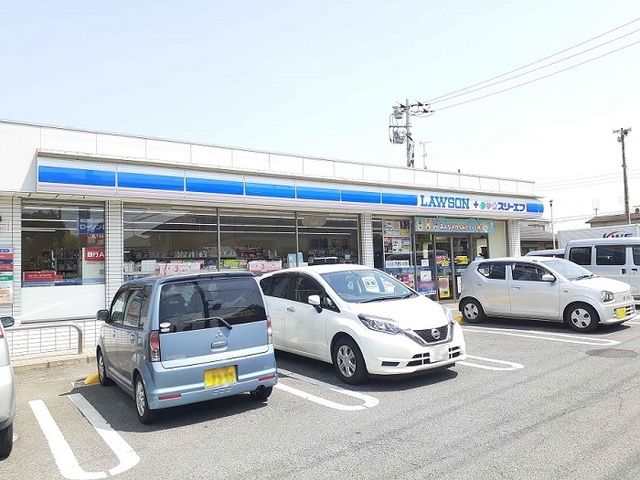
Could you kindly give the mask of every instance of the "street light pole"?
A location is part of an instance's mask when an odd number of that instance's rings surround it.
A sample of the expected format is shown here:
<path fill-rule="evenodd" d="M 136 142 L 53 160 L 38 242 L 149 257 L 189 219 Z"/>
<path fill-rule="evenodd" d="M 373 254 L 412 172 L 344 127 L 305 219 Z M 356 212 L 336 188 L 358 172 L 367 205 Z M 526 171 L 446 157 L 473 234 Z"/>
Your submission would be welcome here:
<path fill-rule="evenodd" d="M 631 130 L 631 128 L 621 128 L 612 132 L 619 134 L 617 140 L 620 144 L 621 142 L 622 156 L 623 180 L 624 184 L 624 191 L 625 213 L 629 224 L 631 224 L 631 217 L 629 205 L 628 183 L 627 174 L 626 160 L 625 149 L 625 138 Z"/>
<path fill-rule="evenodd" d="M 414 160 L 412 152 L 413 148 L 413 141 L 410 130 L 411 126 L 410 117 L 410 108 L 409 99 L 407 99 L 405 104 L 407 107 L 405 111 L 406 121 L 405 130 L 406 128 L 406 144 L 407 166 L 413 169 L 414 165 Z"/>

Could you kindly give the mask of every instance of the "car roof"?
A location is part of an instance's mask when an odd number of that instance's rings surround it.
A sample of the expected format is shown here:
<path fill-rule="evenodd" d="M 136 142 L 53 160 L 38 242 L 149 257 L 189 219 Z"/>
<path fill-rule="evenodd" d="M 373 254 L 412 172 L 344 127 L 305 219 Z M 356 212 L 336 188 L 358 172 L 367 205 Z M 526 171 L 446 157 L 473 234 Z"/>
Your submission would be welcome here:
<path fill-rule="evenodd" d="M 321 274 L 353 270 L 370 270 L 374 267 L 369 267 L 357 264 L 328 264 L 324 265 L 308 266 L 290 268 L 273 272 L 275 274 L 283 272 L 295 272 L 312 273 Z"/>
<path fill-rule="evenodd" d="M 506 257 L 492 258 L 474 261 L 473 263 L 492 262 L 537 262 L 555 260 L 563 260 L 559 258 L 540 256 L 520 256 L 518 257 Z"/>
<path fill-rule="evenodd" d="M 251 272 L 243 270 L 233 270 L 221 272 L 211 271 L 204 272 L 169 275 L 156 275 L 133 280 L 127 282 L 123 285 L 132 286 L 144 286 L 169 283 L 177 281 L 182 281 L 195 280 L 205 278 L 227 278 L 250 277 L 256 276 Z"/>
<path fill-rule="evenodd" d="M 602 238 L 580 239 L 576 239 L 568 241 L 567 244 L 569 246 L 582 245 L 580 246 L 596 245 L 607 244 L 611 245 L 624 244 L 640 244 L 640 237 L 616 237 L 614 238 Z"/>

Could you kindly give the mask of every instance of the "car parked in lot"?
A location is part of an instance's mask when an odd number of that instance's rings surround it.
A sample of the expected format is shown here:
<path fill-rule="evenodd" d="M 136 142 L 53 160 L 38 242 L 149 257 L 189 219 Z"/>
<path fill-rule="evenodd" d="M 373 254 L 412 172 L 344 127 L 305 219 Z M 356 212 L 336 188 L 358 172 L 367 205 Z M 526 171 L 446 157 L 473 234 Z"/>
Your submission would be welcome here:
<path fill-rule="evenodd" d="M 550 257 L 518 257 L 475 261 L 467 268 L 462 277 L 462 289 L 459 307 L 465 321 L 473 323 L 483 320 L 485 316 L 508 317 L 564 322 L 576 331 L 593 332 L 600 324 L 621 324 L 637 315 L 629 284 L 610 279 L 599 277 L 575 263 L 562 259 Z"/>
<path fill-rule="evenodd" d="M 152 422 L 158 409 L 198 402 L 248 392 L 256 399 L 263 401 L 269 397 L 277 380 L 270 321 L 266 311 L 264 299 L 254 275 L 248 272 L 232 272 L 146 278 L 124 284 L 116 294 L 109 310 L 99 310 L 97 318 L 104 321 L 96 353 L 100 383 L 105 386 L 113 381 L 134 397 L 138 418 L 143 424 Z"/>
<path fill-rule="evenodd" d="M 4 332 L 4 328 L 12 327 L 14 323 L 13 317 L 2 317 L 0 320 L 0 458 L 7 457 L 11 453 L 13 445 L 13 422 L 15 417 L 16 407 L 15 387 L 14 376 L 10 361 L 9 350 L 6 338 Z"/>
<path fill-rule="evenodd" d="M 453 365 L 464 358 L 466 350 L 462 330 L 447 307 L 442 306 L 419 294 L 384 272 L 359 265 L 327 265 L 295 268 L 266 275 L 260 281 L 273 322 L 274 347 L 278 349 L 332 363 L 339 377 L 346 383 L 355 384 L 362 382 L 370 375 L 388 375 L 408 373 Z"/>

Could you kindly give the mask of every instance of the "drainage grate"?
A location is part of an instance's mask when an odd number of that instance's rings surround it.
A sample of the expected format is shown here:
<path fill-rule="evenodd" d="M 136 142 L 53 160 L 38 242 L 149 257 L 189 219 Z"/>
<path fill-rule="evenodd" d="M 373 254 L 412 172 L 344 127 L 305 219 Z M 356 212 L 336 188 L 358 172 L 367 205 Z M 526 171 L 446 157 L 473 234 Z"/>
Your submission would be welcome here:
<path fill-rule="evenodd" d="M 624 349 L 618 349 L 610 348 L 608 349 L 600 349 L 590 350 L 586 352 L 588 355 L 593 356 L 608 358 L 632 358 L 637 356 L 637 352 L 632 350 Z"/>

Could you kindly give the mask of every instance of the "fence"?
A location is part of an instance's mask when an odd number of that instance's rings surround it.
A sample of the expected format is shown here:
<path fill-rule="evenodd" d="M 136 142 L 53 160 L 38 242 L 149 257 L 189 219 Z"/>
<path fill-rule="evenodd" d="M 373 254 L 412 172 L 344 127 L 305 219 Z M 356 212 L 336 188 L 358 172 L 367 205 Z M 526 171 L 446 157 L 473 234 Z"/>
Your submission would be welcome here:
<path fill-rule="evenodd" d="M 71 322 L 59 322 L 30 324 L 13 327 L 5 330 L 8 342 L 10 354 L 12 358 L 35 355 L 50 354 L 82 353 L 85 349 L 91 351 L 97 343 L 102 323 L 95 320 L 82 320 Z"/>

